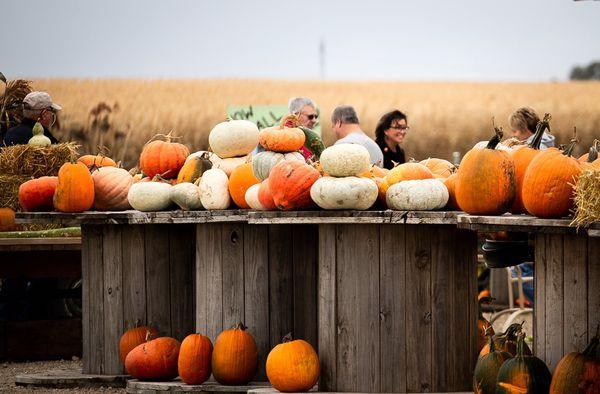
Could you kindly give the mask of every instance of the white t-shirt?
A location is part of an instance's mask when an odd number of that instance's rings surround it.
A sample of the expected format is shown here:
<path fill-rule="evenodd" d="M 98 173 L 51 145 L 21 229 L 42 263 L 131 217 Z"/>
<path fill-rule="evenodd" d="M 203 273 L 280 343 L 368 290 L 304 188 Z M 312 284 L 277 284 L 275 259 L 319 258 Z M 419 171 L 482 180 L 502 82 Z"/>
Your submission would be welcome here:
<path fill-rule="evenodd" d="M 336 141 L 334 145 L 348 143 L 353 143 L 361 145 L 367 149 L 370 155 L 371 163 L 381 167 L 383 166 L 383 154 L 377 143 L 362 131 L 357 131 L 347 135 L 347 136 L 341 139 Z"/>

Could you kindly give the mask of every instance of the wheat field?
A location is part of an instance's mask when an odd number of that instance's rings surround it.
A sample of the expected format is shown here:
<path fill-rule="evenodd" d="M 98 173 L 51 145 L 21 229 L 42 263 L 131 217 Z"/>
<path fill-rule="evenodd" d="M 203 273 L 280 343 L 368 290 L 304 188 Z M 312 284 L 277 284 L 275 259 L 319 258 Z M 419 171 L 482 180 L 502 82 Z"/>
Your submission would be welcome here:
<path fill-rule="evenodd" d="M 193 150 L 206 149 L 209 130 L 216 124 L 225 119 L 227 105 L 287 104 L 289 97 L 300 96 L 311 97 L 320 107 L 324 141 L 327 146 L 335 141 L 329 118 L 334 107 L 340 104 L 351 104 L 357 109 L 363 129 L 371 135 L 380 116 L 389 110 L 398 108 L 407 114 L 411 129 L 404 144 L 408 156 L 420 159 L 432 156 L 450 159 L 454 150 L 463 154 L 478 141 L 488 139 L 492 134 L 491 119 L 508 130 L 508 116 L 516 107 L 530 105 L 541 115 L 546 112 L 552 113 L 552 130 L 560 144 L 569 142 L 575 125 L 581 142 L 575 153 L 582 154 L 596 137 L 600 139 L 600 82 L 526 83 L 366 82 L 281 81 L 275 80 L 97 80 L 50 79 L 34 81 L 34 89 L 48 91 L 56 102 L 62 105 L 60 137 L 81 140 L 90 139 L 90 111 L 103 102 L 113 109 L 103 132 L 108 135 L 99 142 L 111 149 L 111 154 L 124 161 L 126 167 L 133 167 L 145 142 L 155 134 L 171 131 Z M 84 146 L 90 151 L 95 141 Z"/>

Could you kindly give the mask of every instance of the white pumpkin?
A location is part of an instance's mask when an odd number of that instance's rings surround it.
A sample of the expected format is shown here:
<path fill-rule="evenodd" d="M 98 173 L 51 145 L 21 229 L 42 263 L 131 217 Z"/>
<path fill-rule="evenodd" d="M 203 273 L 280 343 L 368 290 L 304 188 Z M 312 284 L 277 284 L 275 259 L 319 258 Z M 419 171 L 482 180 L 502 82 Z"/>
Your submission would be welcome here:
<path fill-rule="evenodd" d="M 242 157 L 236 157 L 223 159 L 218 162 L 214 164 L 214 168 L 218 168 L 223 170 L 229 177 L 234 169 L 241 165 L 246 163 L 249 158 L 247 155 Z"/>
<path fill-rule="evenodd" d="M 272 168 L 281 161 L 296 161 L 305 162 L 304 156 L 299 152 L 280 153 L 269 151 L 265 151 L 259 153 L 252 157 L 252 165 L 254 176 L 262 181 L 268 177 Z"/>
<path fill-rule="evenodd" d="M 149 181 L 147 182 L 137 182 L 131 185 L 128 194 L 128 199 L 129 203 L 134 209 L 145 212 L 166 210 L 171 204 L 170 192 L 172 187 L 170 183 Z"/>
<path fill-rule="evenodd" d="M 187 182 L 183 182 L 185 183 L 180 183 L 173 186 L 170 191 L 170 195 L 171 201 L 177 205 L 184 210 L 199 210 L 203 208 L 201 201 L 200 195 L 200 191 L 199 187 L 194 184 Z"/>
<path fill-rule="evenodd" d="M 199 184 L 201 205 L 208 210 L 221 210 L 226 209 L 229 207 L 231 199 L 228 189 L 228 184 L 229 182 L 227 174 L 221 169 L 214 168 L 204 172 Z"/>
<path fill-rule="evenodd" d="M 370 160 L 370 155 L 367 149 L 361 145 L 355 144 L 338 144 L 327 148 L 323 151 L 320 157 L 320 162 L 324 171 L 329 175 L 335 177 L 357 176 L 369 169 L 371 165 Z"/>
<path fill-rule="evenodd" d="M 376 202 L 378 195 L 378 187 L 373 179 L 356 177 L 352 176 L 339 178 L 326 176 L 318 179 L 312 186 L 310 190 L 310 194 L 313 201 L 320 207 L 324 209 L 346 209 L 365 210 L 370 208 Z"/>
<path fill-rule="evenodd" d="M 449 197 L 448 189 L 440 179 L 425 179 L 423 180 L 412 180 L 402 181 L 392 185 L 388 189 L 386 193 L 386 201 L 389 208 L 395 210 L 434 210 L 443 208 L 447 204 Z"/>
<path fill-rule="evenodd" d="M 219 156 L 214 153 L 215 152 L 204 151 L 200 150 L 202 151 L 198 151 L 191 154 L 187 157 L 185 162 L 187 162 L 192 159 L 196 157 L 201 157 L 205 154 L 209 154 L 209 159 L 212 163 L 214 167 L 214 165 L 222 160 Z"/>
<path fill-rule="evenodd" d="M 255 184 L 249 187 L 246 192 L 245 194 L 245 198 L 246 202 L 250 207 L 251 209 L 258 210 L 265 210 L 264 206 L 260 203 L 258 196 L 259 189 L 260 187 L 260 182 L 259 184 Z"/>
<path fill-rule="evenodd" d="M 217 154 L 220 158 L 228 158 L 247 155 L 258 145 L 259 141 L 258 136 L 259 130 L 256 124 L 247 120 L 230 120 L 216 125 L 211 131 L 209 135 L 209 144 L 213 152 Z"/>

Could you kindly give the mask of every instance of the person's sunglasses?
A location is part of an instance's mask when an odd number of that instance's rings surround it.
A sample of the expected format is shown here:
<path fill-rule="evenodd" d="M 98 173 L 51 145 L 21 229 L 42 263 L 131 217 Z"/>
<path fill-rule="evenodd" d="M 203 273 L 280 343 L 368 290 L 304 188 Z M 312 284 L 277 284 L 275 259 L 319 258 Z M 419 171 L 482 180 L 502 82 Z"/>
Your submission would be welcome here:
<path fill-rule="evenodd" d="M 400 130 L 410 130 L 410 127 L 408 126 L 390 126 L 390 128 Z"/>
<path fill-rule="evenodd" d="M 313 120 L 317 119 L 318 117 L 318 115 L 316 114 L 309 114 L 311 115 L 306 115 L 307 118 L 312 121 Z"/>

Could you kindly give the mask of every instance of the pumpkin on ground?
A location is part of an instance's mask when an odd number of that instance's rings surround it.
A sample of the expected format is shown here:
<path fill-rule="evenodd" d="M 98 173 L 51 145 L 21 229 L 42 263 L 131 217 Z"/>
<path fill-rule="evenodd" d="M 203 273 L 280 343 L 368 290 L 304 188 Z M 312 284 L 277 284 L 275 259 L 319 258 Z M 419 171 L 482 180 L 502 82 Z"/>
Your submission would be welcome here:
<path fill-rule="evenodd" d="M 512 206 L 510 212 L 514 214 L 519 214 L 526 213 L 522 200 L 523 186 L 523 181 L 527 168 L 531 162 L 540 151 L 540 147 L 544 131 L 549 127 L 550 115 L 546 114 L 542 121 L 538 122 L 532 142 L 528 145 L 516 146 L 510 154 L 515 166 L 515 198 Z"/>
<path fill-rule="evenodd" d="M 446 178 L 453 174 L 456 168 L 452 163 L 446 160 L 437 158 L 429 158 L 418 162 L 425 166 L 433 173 L 434 177 L 439 178 Z"/>
<path fill-rule="evenodd" d="M 456 200 L 456 183 L 457 175 L 455 172 L 443 181 L 447 189 L 448 189 L 449 197 L 446 207 L 451 210 L 461 210 Z"/>
<path fill-rule="evenodd" d="M 505 213 L 512 206 L 515 196 L 515 173 L 514 164 L 507 151 L 495 149 L 502 138 L 502 131 L 495 127 L 495 135 L 484 148 L 473 148 L 465 155 L 457 172 L 456 189 L 456 197 L 458 204 L 462 210 L 469 214 L 482 215 L 499 215 Z"/>
<path fill-rule="evenodd" d="M 155 180 L 147 182 L 142 181 L 132 184 L 128 193 L 128 200 L 131 206 L 135 209 L 144 212 L 159 211 L 164 210 L 171 206 L 171 189 L 173 186 L 169 183 L 161 181 Z"/>
<path fill-rule="evenodd" d="M 500 351 L 504 351 L 510 354 L 514 357 L 517 352 L 517 338 L 518 334 L 522 331 L 522 323 L 514 323 L 509 326 L 505 332 L 498 334 L 493 335 L 493 339 L 494 343 L 496 349 Z M 490 349 L 489 344 L 486 344 L 481 350 L 478 357 L 482 357 L 489 353 Z M 531 351 L 526 343 L 523 344 L 524 350 L 525 355 L 532 355 Z"/>
<path fill-rule="evenodd" d="M 178 359 L 180 348 L 180 344 L 176 339 L 168 337 L 160 337 L 141 344 L 136 347 L 127 354 L 125 361 L 125 365 L 127 373 L 136 379 L 143 380 L 172 380 L 178 376 Z"/>
<path fill-rule="evenodd" d="M 266 365 L 266 371 L 269 381 L 274 388 L 282 392 L 304 392 L 310 390 L 317 383 L 320 373 L 320 365 L 318 356 L 313 347 L 307 342 L 303 340 L 293 340 L 290 333 L 283 339 L 283 343 L 276 345 L 270 352 L 267 358 Z"/>
<path fill-rule="evenodd" d="M 208 140 L 212 151 L 223 159 L 247 155 L 258 145 L 259 139 L 258 140 L 259 131 L 256 124 L 247 120 L 231 120 L 217 124 L 211 131 Z"/>
<path fill-rule="evenodd" d="M 229 183 L 228 188 L 232 199 L 237 206 L 244 209 L 250 208 L 245 199 L 245 194 L 249 187 L 260 182 L 261 181 L 254 176 L 251 163 L 246 163 L 234 169 L 234 170 L 229 178 Z"/>
<path fill-rule="evenodd" d="M 230 204 L 230 195 L 228 189 L 229 180 L 227 175 L 222 169 L 214 168 L 205 172 L 200 180 L 199 186 L 200 192 L 200 199 L 203 207 L 208 210 L 220 210 L 227 209 Z"/>
<path fill-rule="evenodd" d="M 299 210 L 311 208 L 315 205 L 310 196 L 310 190 L 312 186 L 320 177 L 319 172 L 310 165 L 295 161 L 282 161 L 273 168 L 268 179 L 269 183 L 269 189 L 276 207 L 281 210 Z"/>
<path fill-rule="evenodd" d="M 258 196 L 259 201 L 264 210 L 276 210 L 277 208 L 273 200 L 273 197 L 270 191 L 269 186 L 269 179 L 264 179 L 266 180 L 262 181 L 259 187 Z"/>
<path fill-rule="evenodd" d="M 139 345 L 144 343 L 150 340 L 158 337 L 158 331 L 152 327 L 144 326 L 140 326 L 127 330 L 121 337 L 119 343 L 119 352 L 120 358 L 122 363 L 125 363 L 126 356 L 130 353 L 129 352 Z"/>
<path fill-rule="evenodd" d="M 230 385 L 240 385 L 245 384 L 251 381 L 255 375 L 258 363 L 258 352 L 256 344 L 253 337 L 246 330 L 248 329 L 240 322 L 236 327 L 223 331 L 216 339 L 212 355 L 212 369 L 214 378 L 221 384 Z"/>
<path fill-rule="evenodd" d="M 322 177 L 316 180 L 310 190 L 310 195 L 313 201 L 320 207 L 324 209 L 344 209 L 365 210 L 370 208 L 376 202 L 378 195 L 378 188 L 376 183 L 372 179 L 350 176 L 348 177 Z"/>
<path fill-rule="evenodd" d="M 370 155 L 367 149 L 361 145 L 355 144 L 338 144 L 326 148 L 321 154 L 320 159 L 320 163 L 324 172 L 334 177 L 359 176 L 370 169 L 371 165 L 370 159 Z"/>
<path fill-rule="evenodd" d="M 15 221 L 15 211 L 11 208 L 6 207 L 2 207 L 0 210 L 0 231 L 15 231 L 18 227 Z"/>
<path fill-rule="evenodd" d="M 413 180 L 419 180 L 435 178 L 430 169 L 422 164 L 418 163 L 404 163 L 394 167 L 386 176 L 387 183 L 391 186 L 402 181 Z"/>
<path fill-rule="evenodd" d="M 140 156 L 140 168 L 144 174 L 151 178 L 158 175 L 165 179 L 176 178 L 186 159 L 189 155 L 189 149 L 184 145 L 179 143 L 171 142 L 171 136 L 169 134 L 165 136 L 161 136 L 165 140 L 155 140 L 146 144 L 143 149 Z"/>
<path fill-rule="evenodd" d="M 500 369 L 504 362 L 512 358 L 513 356 L 506 352 L 500 350 L 496 350 L 492 338 L 490 331 L 488 336 L 489 340 L 490 352 L 484 356 L 478 359 L 475 367 L 473 379 L 473 389 L 476 394 L 494 394 L 496 389 L 497 376 Z"/>
<path fill-rule="evenodd" d="M 242 157 L 236 157 L 223 159 L 214 165 L 213 169 L 214 168 L 222 169 L 227 175 L 229 177 L 236 168 L 248 162 L 250 157 L 248 156 L 244 156 Z"/>
<path fill-rule="evenodd" d="M 211 376 L 211 363 L 213 347 L 209 338 L 200 334 L 190 334 L 182 341 L 179 353 L 178 362 L 178 373 L 184 383 L 191 385 L 198 385 L 203 383 Z"/>
<path fill-rule="evenodd" d="M 386 193 L 386 201 L 389 208 L 395 210 L 434 210 L 443 208 L 447 203 L 449 197 L 447 188 L 440 180 L 434 179 L 424 179 L 422 180 L 410 180 L 392 184 L 388 189 Z"/>
<path fill-rule="evenodd" d="M 54 176 L 46 176 L 34 179 L 33 179 L 20 184 L 18 196 L 20 204 L 25 211 L 51 211 L 53 208 L 53 200 L 54 194 L 58 185 L 58 177 Z"/>
<path fill-rule="evenodd" d="M 537 154 L 528 166 L 523 179 L 522 199 L 525 209 L 534 216 L 542 218 L 558 218 L 568 215 L 574 204 L 574 190 L 572 186 L 576 184 L 581 171 L 581 164 L 574 158 L 570 156 L 575 144 L 574 140 L 564 152 L 554 148 L 550 148 Z"/>
<path fill-rule="evenodd" d="M 200 178 L 205 171 L 212 168 L 212 163 L 209 158 L 208 152 L 207 154 L 200 156 L 196 156 L 190 159 L 189 156 L 181 168 L 177 177 L 177 183 L 181 183 L 186 182 L 193 183 L 199 178 Z"/>
<path fill-rule="evenodd" d="M 261 152 L 252 157 L 252 168 L 255 177 L 261 181 L 267 179 L 272 168 L 281 161 L 286 161 L 293 160 L 305 163 L 304 156 L 299 152 L 280 153 L 268 151 L 264 152 Z"/>
<path fill-rule="evenodd" d="M 525 355 L 524 350 L 524 339 L 525 335 L 521 333 L 518 338 L 517 353 L 515 357 L 504 362 L 498 372 L 497 378 L 496 389 L 496 394 L 523 393 L 548 393 L 550 386 L 552 376 L 545 363 L 537 357 Z"/>
<path fill-rule="evenodd" d="M 126 210 L 131 208 L 128 199 L 128 195 L 129 189 L 133 183 L 133 178 L 127 170 L 120 168 L 107 166 L 99 168 L 91 173 L 94 184 L 95 194 L 93 207 L 97 210 L 112 211 Z"/>
<path fill-rule="evenodd" d="M 280 124 L 277 126 L 265 128 L 259 132 L 259 142 L 267 151 L 280 152 L 282 153 L 298 151 L 305 144 L 305 133 L 300 129 L 296 127 L 287 127 L 286 123 L 288 119 L 295 118 L 294 115 L 286 115 L 281 120 Z"/>
<path fill-rule="evenodd" d="M 87 211 L 92 207 L 94 200 L 94 183 L 88 168 L 83 163 L 64 163 L 59 170 L 57 187 L 53 199 L 54 207 L 61 212 L 73 213 Z"/>
<path fill-rule="evenodd" d="M 573 352 L 567 354 L 560 360 L 555 369 L 550 388 L 550 394 L 573 393 L 600 393 L 600 333 L 597 328 L 596 335 L 593 337 L 583 353 Z"/>
<path fill-rule="evenodd" d="M 180 183 L 173 186 L 170 191 L 170 200 L 183 210 L 199 210 L 203 208 L 201 201 L 200 189 L 197 185 L 188 182 Z"/>
<path fill-rule="evenodd" d="M 266 210 L 260 202 L 258 194 L 262 183 L 258 183 L 253 185 L 248 188 L 245 194 L 245 200 L 248 205 L 251 209 L 258 210 Z"/>
<path fill-rule="evenodd" d="M 95 155 L 84 155 L 80 157 L 77 161 L 82 163 L 86 165 L 89 169 L 107 167 L 117 167 L 117 163 L 111 158 L 101 154 Z"/>

